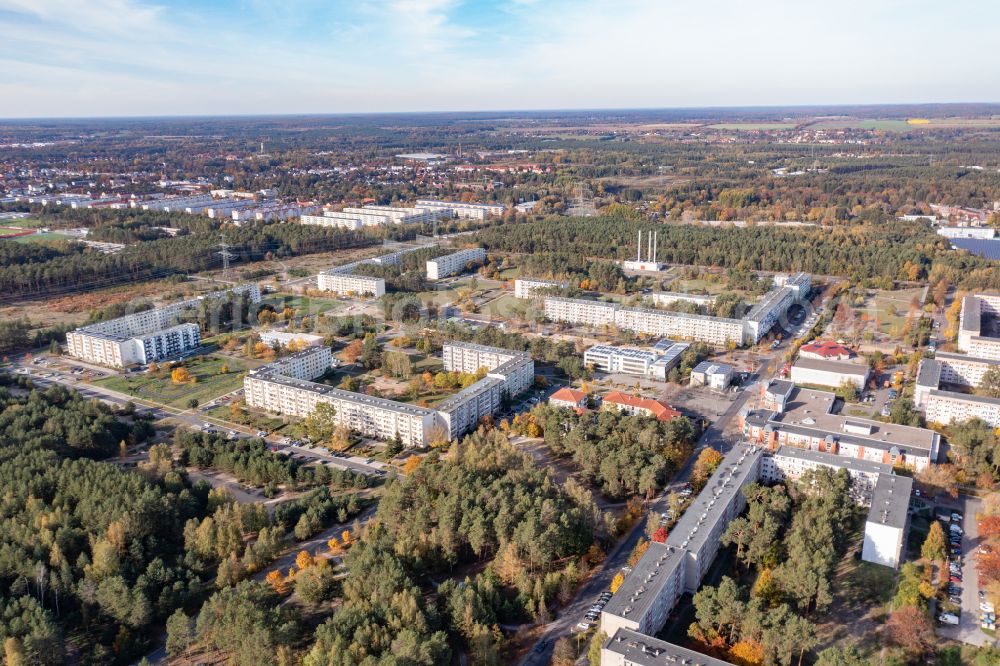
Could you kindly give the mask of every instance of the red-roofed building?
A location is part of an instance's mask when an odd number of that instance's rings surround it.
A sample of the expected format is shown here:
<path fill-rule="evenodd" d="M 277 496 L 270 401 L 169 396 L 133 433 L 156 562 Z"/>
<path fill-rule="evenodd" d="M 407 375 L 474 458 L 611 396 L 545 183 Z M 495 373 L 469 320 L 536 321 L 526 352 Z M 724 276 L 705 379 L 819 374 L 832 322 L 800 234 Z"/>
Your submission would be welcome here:
<path fill-rule="evenodd" d="M 847 347 L 832 341 L 814 341 L 801 347 L 799 351 L 800 357 L 824 360 L 848 360 L 854 356 L 853 351 Z"/>
<path fill-rule="evenodd" d="M 609 394 L 603 398 L 603 405 L 610 409 L 631 415 L 652 416 L 662 421 L 668 421 L 682 414 L 666 403 L 652 399 L 630 396 L 616 391 Z"/>
<path fill-rule="evenodd" d="M 551 406 L 558 407 L 564 407 L 578 410 L 587 408 L 588 395 L 584 392 L 563 387 L 559 389 L 550 396 L 548 401 Z"/>

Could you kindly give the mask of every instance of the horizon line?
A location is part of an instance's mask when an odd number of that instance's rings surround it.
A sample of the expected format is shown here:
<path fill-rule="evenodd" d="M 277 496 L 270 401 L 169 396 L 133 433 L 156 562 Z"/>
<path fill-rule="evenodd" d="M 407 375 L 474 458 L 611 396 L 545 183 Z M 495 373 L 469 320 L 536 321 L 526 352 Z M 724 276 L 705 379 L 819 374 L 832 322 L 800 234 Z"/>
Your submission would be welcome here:
<path fill-rule="evenodd" d="M 221 119 L 282 118 L 362 117 L 383 116 L 439 116 L 461 114 L 485 115 L 490 114 L 545 114 L 565 113 L 660 112 L 666 111 L 683 112 L 712 111 L 768 111 L 822 109 L 861 109 L 882 107 L 892 109 L 942 107 L 996 107 L 1000 112 L 1000 101 L 962 101 L 958 102 L 880 102 L 823 104 L 813 103 L 782 105 L 736 105 L 621 107 L 556 107 L 489 109 L 421 110 L 395 111 L 235 113 L 214 113 L 159 115 L 133 115 L 33 116 L 0 117 L 0 123 L 15 122 L 110 120 Z"/>

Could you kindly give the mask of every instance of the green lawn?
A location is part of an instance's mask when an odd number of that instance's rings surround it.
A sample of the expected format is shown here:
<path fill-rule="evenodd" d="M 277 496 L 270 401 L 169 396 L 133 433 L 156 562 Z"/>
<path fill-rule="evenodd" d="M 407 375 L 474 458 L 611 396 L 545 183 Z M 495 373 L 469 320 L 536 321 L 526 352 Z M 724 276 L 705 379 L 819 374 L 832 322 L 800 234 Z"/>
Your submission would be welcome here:
<path fill-rule="evenodd" d="M 18 237 L 10 240 L 23 243 L 38 242 L 48 240 L 75 240 L 75 237 L 58 233 L 37 233 L 31 235 Z"/>
<path fill-rule="evenodd" d="M 864 307 L 860 311 L 867 314 L 870 320 L 874 321 L 877 316 L 879 331 L 889 335 L 897 335 L 902 328 L 910 310 L 911 301 L 922 293 L 922 289 L 917 288 L 913 289 L 893 290 L 877 290 L 867 299 Z"/>
<path fill-rule="evenodd" d="M 298 315 L 306 315 L 323 313 L 332 310 L 340 309 L 343 304 L 337 300 L 280 293 L 266 295 L 262 300 L 262 304 L 270 304 L 279 312 L 286 307 L 294 309 Z"/>
<path fill-rule="evenodd" d="M 147 400 L 180 408 L 187 408 L 189 402 L 192 398 L 203 404 L 219 396 L 241 388 L 246 367 L 243 362 L 232 359 L 223 359 L 212 356 L 190 358 L 184 364 L 192 376 L 197 377 L 197 383 L 177 385 L 173 383 L 169 373 L 165 367 L 158 374 L 137 373 L 127 376 L 114 376 L 94 382 L 113 390 Z M 223 365 L 227 365 L 230 371 L 225 374 L 219 374 Z"/>
<path fill-rule="evenodd" d="M 522 314 L 526 308 L 531 303 L 527 300 L 518 298 L 512 294 L 504 294 L 504 295 L 490 302 L 483 307 L 483 311 L 501 316 L 507 318 L 512 316 L 515 308 L 519 310 Z"/>
<path fill-rule="evenodd" d="M 278 430 L 285 426 L 285 422 L 281 419 L 276 417 L 270 416 L 265 413 L 256 411 L 247 412 L 249 419 L 248 421 L 234 421 L 253 428 L 269 432 L 273 432 Z M 212 408 L 207 414 L 210 416 L 223 421 L 234 422 L 228 404 Z"/>

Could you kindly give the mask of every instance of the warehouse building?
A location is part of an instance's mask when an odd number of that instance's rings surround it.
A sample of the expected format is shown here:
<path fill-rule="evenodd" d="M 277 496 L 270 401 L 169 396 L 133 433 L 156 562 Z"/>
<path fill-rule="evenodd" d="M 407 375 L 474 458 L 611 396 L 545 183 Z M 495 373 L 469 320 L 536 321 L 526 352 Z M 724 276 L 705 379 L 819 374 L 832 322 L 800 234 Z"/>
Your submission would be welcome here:
<path fill-rule="evenodd" d="M 470 265 L 485 263 L 486 255 L 484 248 L 470 248 L 436 258 L 426 262 L 427 279 L 436 280 L 460 273 L 465 272 Z"/>
<path fill-rule="evenodd" d="M 833 387 L 837 388 L 847 382 L 862 390 L 866 385 L 871 374 L 871 370 L 867 365 L 848 361 L 840 361 L 801 357 L 792 365 L 790 376 L 793 383 Z"/>

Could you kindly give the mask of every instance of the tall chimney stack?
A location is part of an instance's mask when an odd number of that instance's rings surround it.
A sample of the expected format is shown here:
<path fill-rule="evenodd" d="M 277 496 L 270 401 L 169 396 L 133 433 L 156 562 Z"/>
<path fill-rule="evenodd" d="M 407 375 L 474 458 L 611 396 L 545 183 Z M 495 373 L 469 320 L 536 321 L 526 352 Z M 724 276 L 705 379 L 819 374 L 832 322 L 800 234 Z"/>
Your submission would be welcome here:
<path fill-rule="evenodd" d="M 654 231 L 653 248 L 653 253 L 652 260 L 655 265 L 657 258 L 657 249 L 658 231 Z"/>
<path fill-rule="evenodd" d="M 638 233 L 637 252 L 637 262 L 641 261 L 641 237 L 642 233 L 640 229 Z"/>

